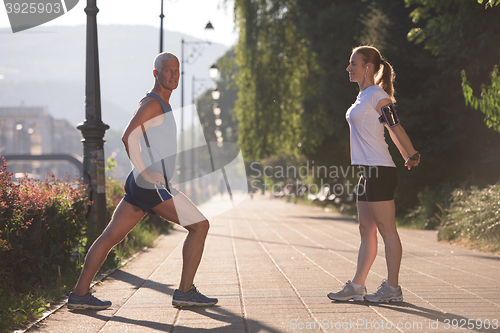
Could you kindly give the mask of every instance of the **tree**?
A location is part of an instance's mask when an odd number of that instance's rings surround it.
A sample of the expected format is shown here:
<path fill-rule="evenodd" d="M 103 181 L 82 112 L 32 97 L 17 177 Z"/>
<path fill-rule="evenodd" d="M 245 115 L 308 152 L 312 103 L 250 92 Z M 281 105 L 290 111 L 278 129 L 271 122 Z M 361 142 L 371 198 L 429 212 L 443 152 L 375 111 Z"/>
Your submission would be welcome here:
<path fill-rule="evenodd" d="M 304 111 L 302 118 L 305 137 L 314 137 L 313 144 L 307 144 L 303 146 L 303 153 L 309 160 L 313 160 L 319 165 L 350 165 L 349 148 L 349 127 L 345 119 L 345 113 L 357 95 L 357 84 L 349 84 L 348 75 L 346 69 L 352 49 L 360 43 L 357 39 L 364 27 L 358 17 L 368 11 L 361 0 L 341 1 L 319 0 L 312 1 L 304 0 L 296 0 L 299 10 L 298 25 L 301 32 L 308 41 L 309 50 L 314 55 L 318 70 L 311 72 L 308 81 L 308 85 L 311 89 L 305 93 L 303 101 Z"/>
<path fill-rule="evenodd" d="M 470 84 L 467 80 L 466 74 L 464 70 L 462 71 L 463 91 L 466 102 L 466 104 L 471 106 L 475 109 L 480 109 L 482 113 L 486 115 L 485 120 L 487 126 L 500 133 L 500 79 L 498 65 L 495 65 L 492 73 L 491 74 L 491 85 L 487 86 L 483 84 L 481 88 L 481 94 L 479 98 L 473 95 L 473 90 Z"/>
<path fill-rule="evenodd" d="M 496 6 L 500 4 L 500 0 L 490 0 L 486 3 L 485 8 L 492 7 Z M 485 1 L 483 0 L 477 0 L 478 2 L 479 3 L 481 4 Z"/>
<path fill-rule="evenodd" d="M 415 24 L 424 20 L 425 26 L 411 29 L 408 35 L 409 40 L 418 43 L 424 43 L 425 47 L 437 56 L 448 57 L 452 55 L 456 58 L 451 64 L 461 69 L 462 86 L 466 104 L 477 110 L 479 108 L 486 116 L 486 125 L 500 132 L 500 95 L 499 91 L 500 81 L 497 64 L 491 75 L 492 84 L 488 87 L 481 84 L 481 98 L 473 96 L 473 86 L 479 86 L 491 70 L 491 65 L 499 63 L 500 42 L 498 38 L 500 31 L 500 26 L 498 22 L 500 15 L 500 7 L 493 8 L 500 4 L 500 0 L 488 0 L 483 10 L 482 5 L 483 0 L 472 1 L 468 0 L 452 1 L 445 1 L 433 0 L 429 1 L 415 0 L 405 0 L 408 6 L 414 5 L 418 6 L 410 13 Z M 470 83 L 465 72 L 469 73 Z"/>
<path fill-rule="evenodd" d="M 411 17 L 415 25 L 408 35 L 410 41 L 421 45 L 433 55 L 436 66 L 436 72 L 432 74 L 434 81 L 427 82 L 434 85 L 434 90 L 429 90 L 429 103 L 418 105 L 432 111 L 425 119 L 434 121 L 433 115 L 439 115 L 446 112 L 446 117 L 438 122 L 442 127 L 441 133 L 445 133 L 450 138 L 446 140 L 437 140 L 437 144 L 446 143 L 442 156 L 434 155 L 438 158 L 450 158 L 445 165 L 451 165 L 453 173 L 444 173 L 449 180 L 457 181 L 461 179 L 483 184 L 498 180 L 498 170 L 492 167 L 500 162 L 498 151 L 499 139 L 498 133 L 491 131 L 484 131 L 484 118 L 481 113 L 473 112 L 464 102 L 464 92 L 472 94 L 472 89 L 477 89 L 487 80 L 491 78 L 491 68 L 499 62 L 500 36 L 500 26 L 497 21 L 500 16 L 500 8 L 497 1 L 491 1 L 491 5 L 483 5 L 474 0 L 441 1 L 437 0 L 404 0 L 412 10 Z M 462 85 L 464 75 L 460 75 L 466 73 L 467 85 Z"/>
<path fill-rule="evenodd" d="M 465 71 L 462 71 L 462 83 L 464 96 L 467 104 L 473 107 L 477 110 L 478 106 L 482 113 L 486 115 L 486 124 L 488 127 L 500 132 L 500 77 L 498 74 L 498 65 L 495 65 L 492 73 L 491 86 L 482 85 L 481 90 L 481 98 L 478 98 L 473 95 L 473 89 L 467 79 Z M 500 4 L 500 0 L 489 0 L 487 3 L 485 8 L 496 6 Z M 483 0 L 476 0 L 482 5 Z"/>
<path fill-rule="evenodd" d="M 485 156 L 499 156 L 491 153 L 500 143 L 500 136 L 494 131 L 484 131 L 483 115 L 464 105 L 460 72 L 465 69 L 472 88 L 484 81 L 493 64 L 498 63 L 500 26 L 497 21 L 500 8 L 497 0 L 481 5 L 471 0 L 444 1 L 440 0 L 360 0 L 342 1 L 320 0 L 235 0 L 235 15 L 240 37 L 236 50 L 238 97 L 235 107 L 235 112 L 239 121 L 239 139 L 245 158 L 259 160 L 274 155 L 285 157 L 301 155 L 317 165 L 340 166 L 350 164 L 349 151 L 349 128 L 344 115 L 357 96 L 359 86 L 349 82 L 346 70 L 352 48 L 362 44 L 375 45 L 395 68 L 397 76 L 395 83 L 397 106 L 401 119 L 415 146 L 423 154 L 422 165 L 400 178 L 398 206 L 402 210 L 415 206 L 417 195 L 424 187 L 435 188 L 441 183 L 462 184 L 467 181 L 482 184 L 498 179 L 497 163 L 487 162 Z M 396 165 L 402 166 L 403 162 L 395 146 L 390 144 Z"/>
<path fill-rule="evenodd" d="M 302 117 L 303 109 L 302 100 L 307 89 L 306 80 L 311 72 L 315 70 L 314 58 L 308 51 L 307 42 L 297 29 L 296 20 L 298 11 L 295 0 L 235 0 L 235 19 L 240 32 L 240 38 L 236 50 L 236 63 L 240 69 L 236 78 L 239 89 L 238 96 L 234 111 L 239 122 L 239 143 L 246 158 L 257 160 L 275 153 L 280 153 L 299 156 L 304 140 L 314 140 L 314 136 L 305 138 Z"/>

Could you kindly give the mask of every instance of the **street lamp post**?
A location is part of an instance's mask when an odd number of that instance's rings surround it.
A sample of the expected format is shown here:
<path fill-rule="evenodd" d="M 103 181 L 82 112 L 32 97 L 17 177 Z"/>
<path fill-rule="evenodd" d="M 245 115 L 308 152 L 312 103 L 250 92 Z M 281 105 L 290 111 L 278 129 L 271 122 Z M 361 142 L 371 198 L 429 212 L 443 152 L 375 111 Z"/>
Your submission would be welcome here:
<path fill-rule="evenodd" d="M 194 149 L 195 142 L 195 128 L 194 128 L 196 112 L 196 82 L 204 82 L 208 81 L 213 82 L 216 76 L 217 76 L 218 70 L 217 66 L 213 65 L 212 66 L 209 71 L 209 76 L 212 78 L 196 78 L 194 74 L 192 77 L 192 120 L 193 128 L 191 140 L 192 140 L 192 147 Z M 192 148 L 191 153 L 192 174 L 190 179 L 194 179 L 197 177 L 195 161 L 195 152 Z"/>
<path fill-rule="evenodd" d="M 222 124 L 222 120 L 220 117 L 221 113 L 221 109 L 217 102 L 221 96 L 220 92 L 216 87 L 212 92 L 212 97 L 215 102 L 213 108 L 213 112 L 215 117 L 215 121 L 216 129 L 214 132 L 217 138 L 217 144 L 219 148 L 223 147 L 223 137 L 220 128 Z M 231 189 L 229 185 L 226 171 L 224 167 L 221 167 L 221 171 L 223 175 L 224 181 L 226 185 L 228 194 L 231 202 L 233 206 L 235 205 Z M 213 154 L 209 150 L 210 155 Z M 210 144 L 207 146 L 210 147 Z"/>
<path fill-rule="evenodd" d="M 184 66 L 185 62 L 184 51 L 184 45 L 211 45 L 211 40 L 202 41 L 198 41 L 186 42 L 182 37 L 181 44 L 181 123 L 180 125 L 181 129 L 180 148 L 181 152 L 180 171 L 179 169 L 180 175 L 179 179 L 180 185 L 180 189 L 183 193 L 185 190 L 185 180 L 184 153 L 183 155 L 184 149 Z M 208 39 L 207 35 L 213 32 L 214 28 L 212 24 L 208 22 L 205 28 L 206 37 Z M 194 53 L 198 52 L 198 56 L 200 56 L 203 50 L 195 49 L 193 53 L 189 55 L 190 59 L 194 54 Z M 194 62 L 197 58 L 191 61 Z M 189 63 L 189 58 L 187 62 Z"/>
<path fill-rule="evenodd" d="M 99 10 L 96 5 L 96 0 L 87 0 L 87 5 L 85 9 L 87 16 L 86 49 L 86 80 L 85 111 L 86 119 L 76 127 L 82 132 L 83 152 L 83 180 L 88 186 L 89 199 L 91 204 L 87 222 L 91 226 L 98 230 L 103 230 L 107 223 L 105 191 L 105 186 L 103 137 L 105 132 L 110 127 L 101 121 L 101 109 L 100 86 L 96 16 Z"/>
<path fill-rule="evenodd" d="M 160 42 L 159 53 L 162 53 L 163 51 L 163 18 L 165 17 L 163 13 L 163 0 L 161 0 L 161 13 L 159 17 L 160 17 Z"/>
<path fill-rule="evenodd" d="M 195 144 L 196 137 L 195 139 L 196 131 L 195 125 L 196 113 L 196 107 L 195 103 L 196 91 L 195 93 L 196 86 L 196 82 L 207 81 L 211 79 L 199 78 L 195 78 L 195 74 L 192 77 L 192 124 L 191 143 L 191 174 L 189 178 L 191 181 L 191 199 L 196 203 L 197 194 L 197 190 L 195 184 L 195 180 L 198 174 L 195 159 L 196 158 L 195 153 L 195 149 L 196 143 Z"/>

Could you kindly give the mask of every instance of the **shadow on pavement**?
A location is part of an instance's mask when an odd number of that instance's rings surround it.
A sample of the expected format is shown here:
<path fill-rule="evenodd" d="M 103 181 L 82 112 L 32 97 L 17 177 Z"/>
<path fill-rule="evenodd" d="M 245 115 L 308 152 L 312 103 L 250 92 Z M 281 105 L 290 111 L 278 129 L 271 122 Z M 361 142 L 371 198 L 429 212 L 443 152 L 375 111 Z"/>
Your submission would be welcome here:
<path fill-rule="evenodd" d="M 106 280 L 117 280 L 128 283 L 135 287 L 135 289 L 144 288 L 150 289 L 169 295 L 173 295 L 174 291 L 177 288 L 173 285 L 169 284 L 164 284 L 149 280 L 144 279 L 137 276 L 121 270 L 117 270 L 110 275 Z"/>
<path fill-rule="evenodd" d="M 86 310 L 88 311 L 83 311 L 73 312 L 82 315 L 83 315 L 101 320 L 104 322 L 117 322 L 139 326 L 152 329 L 159 330 L 165 332 L 169 332 L 171 329 L 173 325 L 169 324 L 144 320 L 136 320 L 131 318 L 127 318 L 119 316 L 110 316 L 99 314 L 98 311 L 92 311 Z"/>
<path fill-rule="evenodd" d="M 259 331 L 263 330 L 272 333 L 278 333 L 281 332 L 265 325 L 255 320 L 244 320 L 240 314 L 235 314 L 216 305 L 212 307 L 187 307 L 179 309 L 179 311 L 191 311 L 205 316 L 214 320 L 227 323 L 227 326 L 218 326 L 219 328 L 230 329 L 228 332 L 235 330 L 242 330 L 245 325 L 251 325 L 252 330 Z M 122 281 L 133 285 L 135 289 L 144 288 L 152 289 L 161 293 L 172 296 L 175 289 L 173 285 L 160 283 L 140 278 L 135 275 L 119 270 L 111 274 L 109 278 Z M 168 332 L 172 329 L 172 324 L 161 323 L 142 320 L 138 320 L 117 316 L 108 316 L 100 314 L 96 311 L 72 311 L 72 312 L 85 315 L 105 321 L 114 321 Z M 182 326 L 175 326 L 176 329 L 180 328 L 197 332 L 212 330 L 215 328 L 206 329 L 186 327 Z"/>
<path fill-rule="evenodd" d="M 197 313 L 220 323 L 220 326 L 206 328 L 183 326 L 176 325 L 175 327 L 170 323 L 164 323 L 145 320 L 138 320 L 130 318 L 126 318 L 121 316 L 109 316 L 101 314 L 97 311 L 73 311 L 75 313 L 101 320 L 104 322 L 117 322 L 166 332 L 170 332 L 174 329 L 182 329 L 183 331 L 204 332 L 222 328 L 229 331 L 227 332 L 242 331 L 248 331 L 248 326 L 252 326 L 252 331 L 260 332 L 263 331 L 271 333 L 282 333 L 280 331 L 254 320 L 244 320 L 241 315 L 236 314 L 217 306 L 211 307 L 188 307 L 177 310 L 180 311 L 188 311 Z M 229 324 L 224 326 L 224 323 Z"/>
<path fill-rule="evenodd" d="M 212 307 L 189 307 L 183 308 L 179 311 L 187 311 L 194 312 L 220 322 L 225 322 L 230 325 L 224 326 L 220 326 L 216 328 L 223 328 L 229 332 L 233 332 L 238 330 L 248 332 L 248 331 L 259 332 L 280 333 L 282 332 L 259 322 L 255 320 L 249 319 L 244 320 L 241 314 L 240 315 L 233 313 L 218 306 Z M 196 328 L 180 326 L 175 326 L 176 329 L 182 328 L 183 331 L 191 331 L 196 332 L 213 330 L 215 328 Z M 247 329 L 250 325 L 251 330 Z"/>
<path fill-rule="evenodd" d="M 460 254 L 460 256 L 476 258 L 493 260 L 496 261 L 500 261 L 500 255 L 496 255 L 489 253 L 485 252 L 481 255 L 465 254 Z"/>

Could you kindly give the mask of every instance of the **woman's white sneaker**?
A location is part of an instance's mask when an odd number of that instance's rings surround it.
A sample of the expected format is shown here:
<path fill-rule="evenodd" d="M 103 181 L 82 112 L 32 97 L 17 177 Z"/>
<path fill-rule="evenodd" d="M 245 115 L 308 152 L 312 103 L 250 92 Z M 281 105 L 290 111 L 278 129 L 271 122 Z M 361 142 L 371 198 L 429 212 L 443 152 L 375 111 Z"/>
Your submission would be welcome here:
<path fill-rule="evenodd" d="M 364 299 L 369 302 L 378 302 L 376 303 L 385 302 L 403 302 L 403 297 L 401 287 L 393 288 L 385 279 L 375 293 L 364 295 Z"/>
<path fill-rule="evenodd" d="M 339 301 L 347 301 L 353 299 L 351 300 L 358 301 L 363 301 L 364 298 L 363 298 L 366 293 L 366 288 L 364 285 L 359 288 L 355 288 L 351 281 L 349 280 L 343 287 L 341 290 L 335 293 L 328 293 L 327 296 L 329 299 Z"/>

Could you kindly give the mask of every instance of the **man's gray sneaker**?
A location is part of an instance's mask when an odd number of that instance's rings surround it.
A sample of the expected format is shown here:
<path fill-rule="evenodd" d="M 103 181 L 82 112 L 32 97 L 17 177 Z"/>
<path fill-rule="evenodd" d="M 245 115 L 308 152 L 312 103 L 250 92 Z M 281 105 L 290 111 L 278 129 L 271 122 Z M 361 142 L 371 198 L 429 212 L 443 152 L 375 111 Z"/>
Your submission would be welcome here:
<path fill-rule="evenodd" d="M 394 290 L 385 279 L 375 293 L 365 295 L 364 298 L 366 301 L 373 302 L 403 302 L 403 297 L 401 287 L 399 286 Z"/>
<path fill-rule="evenodd" d="M 356 290 L 351 281 L 349 280 L 343 287 L 339 292 L 333 293 L 328 293 L 327 296 L 329 299 L 339 301 L 347 301 L 351 299 L 355 301 L 363 301 L 363 298 L 366 293 L 366 288 L 364 285 L 363 287 Z"/>
<path fill-rule="evenodd" d="M 190 288 L 188 292 L 184 293 L 180 292 L 177 288 L 174 292 L 172 303 L 172 305 L 180 307 L 187 306 L 210 306 L 214 305 L 218 302 L 218 298 L 209 298 L 200 293 L 193 284 Z"/>
<path fill-rule="evenodd" d="M 91 293 L 88 293 L 84 296 L 78 296 L 72 292 L 70 292 L 68 300 L 67 305 L 69 309 L 76 310 L 87 310 L 85 309 L 94 310 L 101 310 L 106 309 L 113 304 L 109 301 L 102 301 L 91 295 Z"/>

